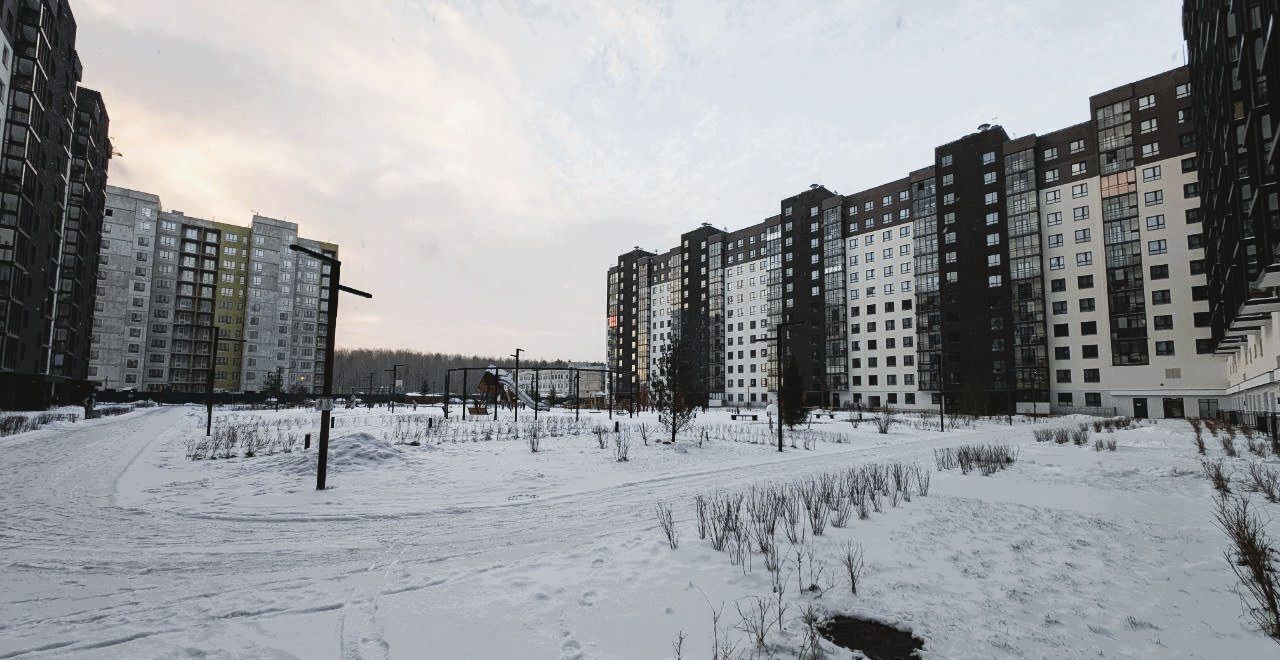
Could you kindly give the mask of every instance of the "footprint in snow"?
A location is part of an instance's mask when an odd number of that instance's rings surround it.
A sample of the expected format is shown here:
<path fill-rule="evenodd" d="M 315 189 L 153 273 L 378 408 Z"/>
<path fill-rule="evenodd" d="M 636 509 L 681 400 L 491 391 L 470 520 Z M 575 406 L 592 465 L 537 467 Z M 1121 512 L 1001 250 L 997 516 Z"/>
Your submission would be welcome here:
<path fill-rule="evenodd" d="M 579 601 L 579 605 L 585 607 L 590 607 L 594 605 L 594 601 L 597 595 L 595 591 L 588 591 L 583 593 Z"/>

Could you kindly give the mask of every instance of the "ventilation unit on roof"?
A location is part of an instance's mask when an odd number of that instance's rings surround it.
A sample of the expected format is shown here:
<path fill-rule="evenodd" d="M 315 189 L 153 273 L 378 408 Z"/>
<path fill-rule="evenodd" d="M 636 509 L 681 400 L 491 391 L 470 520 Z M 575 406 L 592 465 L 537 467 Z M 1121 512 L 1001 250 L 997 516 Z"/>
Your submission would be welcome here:
<path fill-rule="evenodd" d="M 978 126 L 978 131 L 986 131 L 990 129 L 991 128 L 991 124 L 987 123 L 983 123 Z"/>

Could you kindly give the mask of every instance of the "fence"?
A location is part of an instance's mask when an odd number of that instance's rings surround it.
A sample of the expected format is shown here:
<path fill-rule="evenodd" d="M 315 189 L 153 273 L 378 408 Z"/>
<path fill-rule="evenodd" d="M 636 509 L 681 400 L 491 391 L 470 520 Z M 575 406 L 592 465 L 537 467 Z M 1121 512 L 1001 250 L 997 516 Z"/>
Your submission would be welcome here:
<path fill-rule="evenodd" d="M 1117 408 L 1101 406 L 1094 407 L 1084 406 L 1069 406 L 1052 404 L 1050 407 L 1051 414 L 1058 415 L 1068 415 L 1075 414 L 1105 417 L 1114 417 L 1118 415 Z"/>
<path fill-rule="evenodd" d="M 1218 410 L 1215 416 L 1217 420 L 1229 422 L 1234 425 L 1243 425 L 1266 433 L 1273 438 L 1280 438 L 1280 413 L 1267 412 Z"/>

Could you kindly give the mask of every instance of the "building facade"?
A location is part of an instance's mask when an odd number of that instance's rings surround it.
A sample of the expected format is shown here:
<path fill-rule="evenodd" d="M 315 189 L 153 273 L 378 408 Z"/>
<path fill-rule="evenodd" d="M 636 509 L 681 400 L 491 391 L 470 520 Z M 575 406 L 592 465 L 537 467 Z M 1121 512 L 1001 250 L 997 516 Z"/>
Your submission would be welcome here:
<path fill-rule="evenodd" d="M 41 407 L 52 400 L 77 401 L 88 393 L 89 330 L 94 300 L 107 165 L 112 152 L 108 138 L 108 117 L 100 94 L 79 86 L 82 70 L 76 47 L 76 23 L 68 3 L 56 0 L 0 1 L 0 81 L 3 85 L 4 144 L 0 158 L 0 407 Z"/>
<path fill-rule="evenodd" d="M 328 286 L 328 266 L 288 249 L 293 242 L 336 257 L 337 245 L 298 237 L 295 223 L 255 215 L 248 227 L 201 219 L 163 208 L 155 194 L 107 186 L 105 232 L 99 256 L 100 270 L 88 375 L 100 388 L 116 390 L 205 392 L 211 370 L 216 391 L 254 391 L 267 388 L 278 378 L 283 389 L 316 392 L 323 377 L 327 311 L 319 292 Z"/>
<path fill-rule="evenodd" d="M 638 371 L 642 396 L 662 348 L 681 336 L 705 356 L 706 396 L 713 405 L 762 405 L 775 400 L 779 364 L 794 362 L 814 405 L 936 409 L 940 404 L 976 412 L 1085 410 L 1156 418 L 1213 413 L 1227 390 L 1227 363 L 1215 354 L 1195 137 L 1196 123 L 1189 69 L 1182 67 L 1095 95 L 1089 100 L 1090 120 L 1057 131 L 1011 138 L 1002 127 L 989 125 L 935 149 L 931 163 L 892 181 L 844 196 L 819 185 L 781 201 L 778 214 L 734 232 L 705 225 L 681 238 L 681 246 L 663 253 L 637 249 L 620 256 L 609 272 L 607 358 L 614 369 Z"/>
<path fill-rule="evenodd" d="M 1278 115 L 1272 104 L 1269 80 L 1280 80 L 1280 56 L 1276 33 L 1280 7 L 1275 1 L 1237 1 L 1186 0 L 1182 11 L 1190 74 L 1190 92 L 1197 100 L 1194 139 L 1202 155 L 1196 173 L 1201 201 L 1209 308 L 1207 322 L 1214 351 L 1227 362 L 1226 409 L 1256 413 L 1280 413 L 1280 329 L 1276 328 L 1280 306 L 1280 181 L 1277 176 L 1276 136 Z"/>

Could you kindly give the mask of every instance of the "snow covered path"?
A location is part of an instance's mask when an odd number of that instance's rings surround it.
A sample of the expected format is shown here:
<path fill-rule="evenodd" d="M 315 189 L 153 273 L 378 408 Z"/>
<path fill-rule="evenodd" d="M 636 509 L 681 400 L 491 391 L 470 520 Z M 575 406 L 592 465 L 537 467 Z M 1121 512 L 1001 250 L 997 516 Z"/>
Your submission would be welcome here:
<path fill-rule="evenodd" d="M 1031 443 L 1027 426 L 990 426 L 945 434 L 903 430 L 889 445 L 869 441 L 780 454 L 754 445 L 747 461 L 718 462 L 692 456 L 680 470 L 640 471 L 620 482 L 591 478 L 531 498 L 502 496 L 521 489 L 496 480 L 491 498 L 454 497 L 454 480 L 409 489 L 383 472 L 339 473 L 333 491 L 310 492 L 311 475 L 271 472 L 267 487 L 237 471 L 269 461 L 173 462 L 198 419 L 194 408 L 163 407 L 8 440 L 0 454 L 0 658 L 90 657 L 451 658 L 667 658 L 675 630 L 691 634 L 685 657 L 704 655 L 708 608 L 693 583 L 719 601 L 767 591 L 763 570 L 748 576 L 696 541 L 686 510 L 692 495 L 875 461 L 904 460 L 931 464 L 933 447 L 992 441 L 1018 443 L 1024 457 L 1009 473 L 987 478 L 935 473 L 934 493 L 852 530 L 868 549 L 875 614 L 912 624 L 942 657 L 1229 657 L 1201 651 L 1227 643 L 1248 658 L 1273 646 L 1242 628 L 1216 531 L 1210 527 L 1207 485 L 1189 473 L 1197 464 L 1185 444 L 1169 452 L 1169 432 L 1133 436 L 1149 445 L 1114 454 Z M 687 539 L 678 552 L 670 552 L 654 530 L 652 504 L 660 499 L 677 505 Z M 510 441 L 485 461 L 577 461 L 566 449 L 533 455 Z M 357 481 L 385 490 L 386 512 L 368 497 Z M 242 505 L 247 489 L 267 504 Z M 438 464 L 456 458 L 428 454 Z"/>

